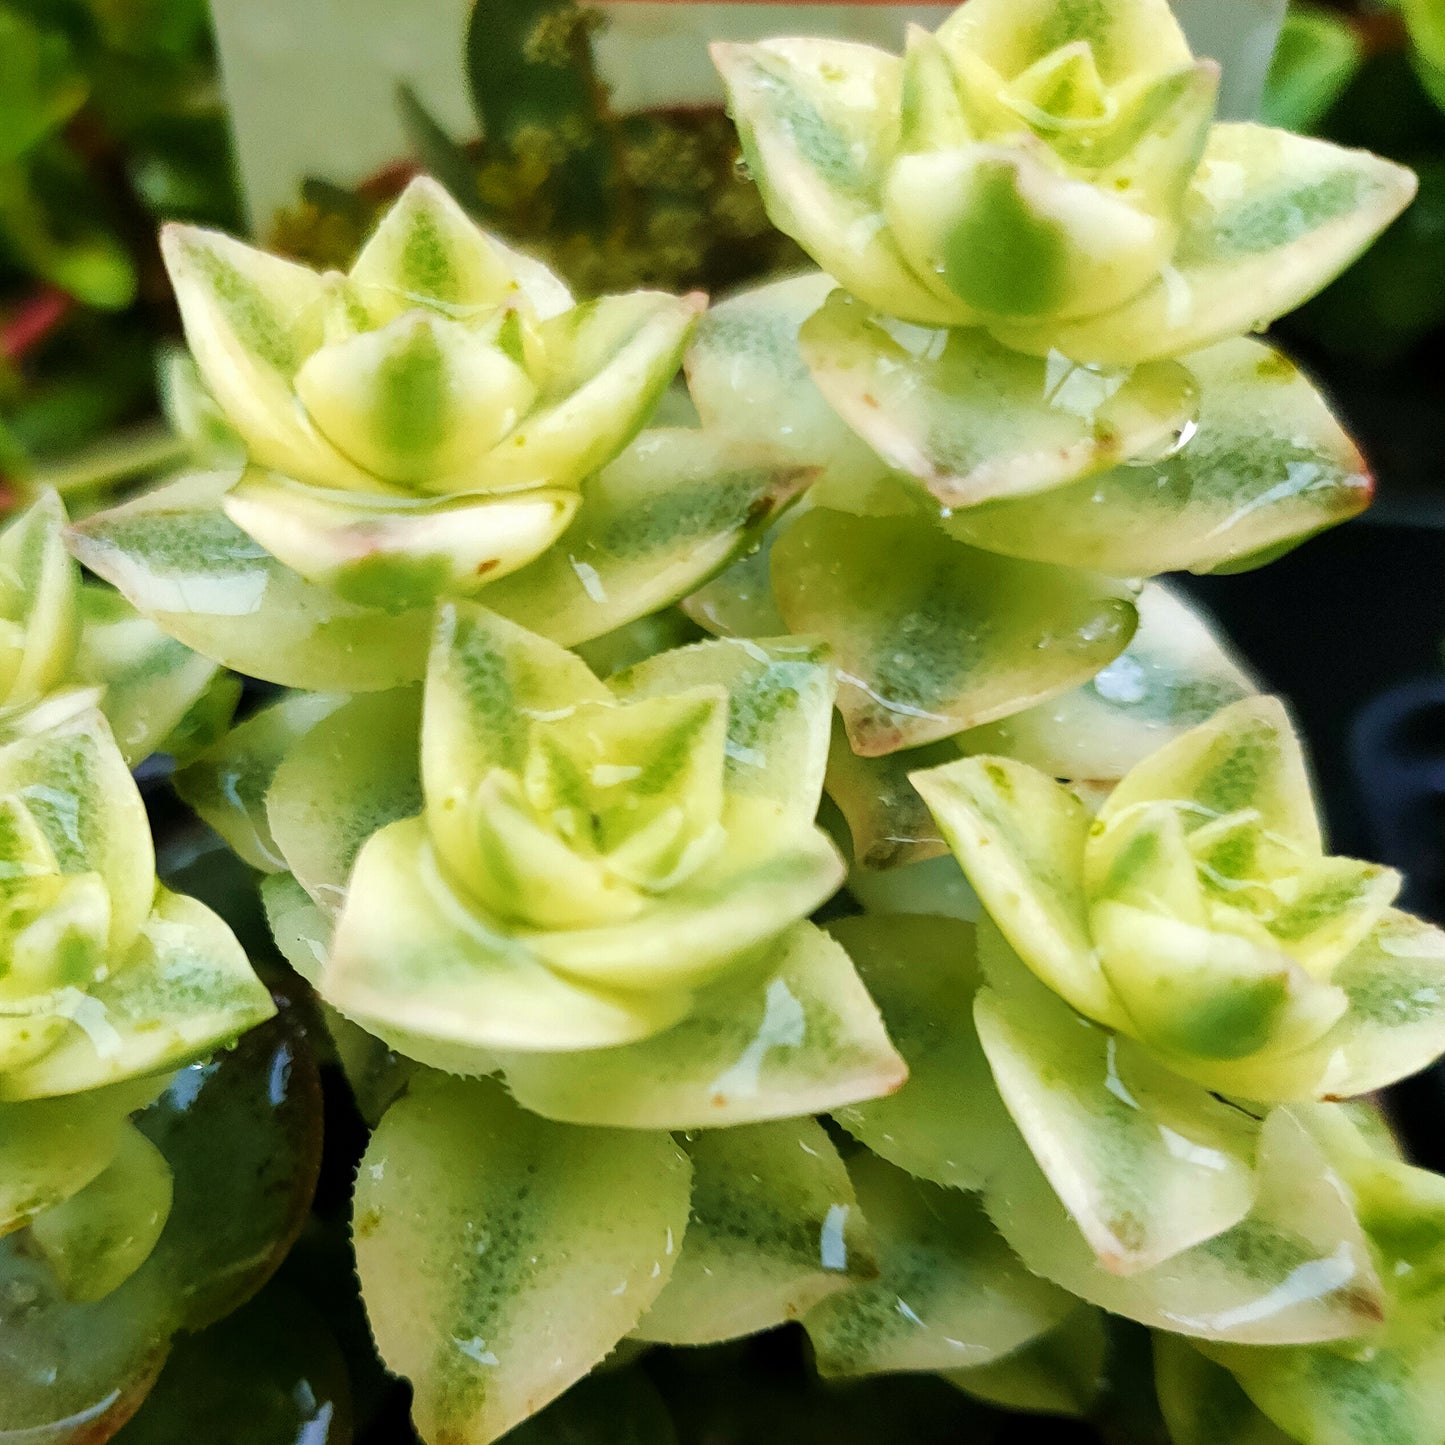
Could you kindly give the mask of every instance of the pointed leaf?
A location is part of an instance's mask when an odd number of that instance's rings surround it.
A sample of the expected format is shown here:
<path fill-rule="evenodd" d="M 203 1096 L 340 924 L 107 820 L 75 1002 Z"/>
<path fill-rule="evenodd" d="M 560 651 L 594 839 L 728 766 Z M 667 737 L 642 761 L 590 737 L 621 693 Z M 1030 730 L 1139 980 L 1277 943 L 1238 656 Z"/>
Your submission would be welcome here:
<path fill-rule="evenodd" d="M 922 520 L 853 517 L 815 509 L 786 530 L 773 548 L 772 577 L 777 602 L 793 633 L 822 636 L 829 644 L 844 680 L 839 701 L 854 750 L 871 757 L 937 740 L 1022 709 L 1082 682 L 1119 654 L 1131 638 L 1137 619 L 1125 584 L 1080 572 L 1016 563 L 965 548 Z"/>
<path fill-rule="evenodd" d="M 539 332 L 548 372 L 539 405 L 478 464 L 476 485 L 491 491 L 510 491 L 544 486 L 572 487 L 609 463 L 632 441 L 677 373 L 688 337 L 707 300 L 699 294 L 679 299 L 662 293 L 639 292 L 590 302 L 543 324 Z"/>
<path fill-rule="evenodd" d="M 1050 1331 L 993 1363 L 945 1373 L 945 1379 L 972 1397 L 1010 1410 L 1083 1419 L 1091 1414 L 1106 1384 L 1105 1369 L 1109 1341 L 1105 1315 L 1087 1305 L 1078 1307 Z"/>
<path fill-rule="evenodd" d="M 910 775 L 955 760 L 958 751 L 949 740 L 876 758 L 861 757 L 853 751 L 840 720 L 834 728 L 825 783 L 826 791 L 848 822 L 855 864 L 863 870 L 885 870 L 944 856 L 949 848 L 925 802 L 910 780 Z"/>
<path fill-rule="evenodd" d="M 36 1215 L 80 1191 L 106 1169 L 119 1149 L 129 1115 L 149 1104 L 161 1088 L 161 1082 L 133 1081 L 107 1089 L 92 1090 L 77 1096 L 0 1104 L 0 1237 L 24 1226 Z"/>
<path fill-rule="evenodd" d="M 169 1164 L 153 1143 L 131 1125 L 122 1132 L 120 1148 L 106 1169 L 78 1193 L 32 1220 L 31 1236 L 70 1300 L 86 1302 L 101 1299 L 125 1282 L 151 1254 L 171 1210 L 173 1185 Z"/>
<path fill-rule="evenodd" d="M 1309 381 L 1281 354 L 1260 342 L 1237 338 L 1186 358 L 1201 390 L 1197 429 L 1187 427 L 1183 445 L 1162 460 L 1143 459 L 1041 496 L 991 503 L 956 514 L 944 524 L 951 534 L 990 551 L 1061 564 L 1089 566 L 1118 575 L 1148 575 L 1177 570 L 1204 572 L 1256 566 L 1271 549 L 1295 544 L 1362 511 L 1371 501 L 1374 486 L 1359 452 Z"/>
<path fill-rule="evenodd" d="M 1128 648 L 1087 684 L 1051 702 L 961 735 L 955 742 L 966 755 L 1003 754 L 1053 777 L 1114 783 L 1173 737 L 1203 722 L 1228 705 L 1256 692 L 1256 684 L 1212 629 L 1207 615 L 1164 584 L 1150 583 L 1137 600 L 1141 624 Z"/>
<path fill-rule="evenodd" d="M 1333 970 L 1332 981 L 1349 999 L 1348 1013 L 1318 1047 L 1322 1062 L 1329 1059 L 1319 1090 L 1328 1097 L 1348 1098 L 1371 1093 L 1429 1066 L 1445 1047 L 1445 934 L 1430 924 L 1392 909 L 1371 934 Z"/>
<path fill-rule="evenodd" d="M 754 448 L 742 449 L 707 433 L 668 429 L 646 432 L 621 456 L 586 485 L 579 514 L 554 547 L 513 576 L 488 587 L 484 601 L 490 609 L 569 647 L 588 641 L 679 600 L 754 544 L 777 516 L 797 499 L 812 477 L 808 469 L 776 462 Z"/>
<path fill-rule="evenodd" d="M 564 284 L 542 264 L 513 251 L 477 226 L 444 188 L 428 176 L 414 178 L 383 218 L 352 266 L 349 277 L 357 286 L 390 289 L 411 303 L 422 302 L 448 314 L 523 301 L 542 319 L 568 310 L 573 302 Z"/>
<path fill-rule="evenodd" d="M 106 978 L 89 986 L 86 1011 L 78 1014 L 56 1045 L 35 1062 L 0 1076 L 0 1096 L 16 1100 L 72 1093 L 180 1067 L 229 1043 L 276 1012 L 270 994 L 253 973 L 245 954 L 229 927 L 216 914 L 195 900 L 158 888 L 153 909 L 130 956 L 119 962 Z"/>
<path fill-rule="evenodd" d="M 11 706 L 35 701 L 67 680 L 79 634 L 79 574 L 64 548 L 65 509 L 59 494 L 46 492 L 0 533 L 0 702 Z"/>
<path fill-rule="evenodd" d="M 277 768 L 298 740 L 347 701 L 341 694 L 291 693 L 248 717 L 174 776 L 174 785 L 181 798 L 220 834 L 230 848 L 249 866 L 270 874 L 283 870 L 288 866 L 271 832 L 265 804 Z"/>
<path fill-rule="evenodd" d="M 813 823 L 822 789 L 834 691 L 834 674 L 823 651 L 794 639 L 765 641 L 714 641 L 666 652 L 638 664 L 611 679 L 611 685 L 621 699 L 645 698 L 713 684 L 727 688 L 729 701 L 724 787 L 727 799 L 726 825 L 735 829 L 747 823 L 767 832 L 754 838 L 761 850 Z"/>
<path fill-rule="evenodd" d="M 889 466 L 920 479 L 945 508 L 966 508 L 997 498 L 1044 492 L 1171 444 L 1192 423 L 1197 402 L 1195 381 L 1178 363 L 1157 363 L 1130 370 L 1089 369 L 1056 357 L 1044 360 L 1009 351 L 980 330 L 933 331 L 907 326 L 874 312 L 844 292 L 837 292 L 802 326 L 801 345 L 814 381 L 838 412 Z"/>
<path fill-rule="evenodd" d="M 1268 1345 L 1352 1338 L 1375 1328 L 1382 1316 L 1383 1298 L 1368 1246 L 1341 1180 L 1304 1128 L 1283 1109 L 1268 1115 L 1261 1134 L 1257 1195 L 1251 1212 L 1235 1227 L 1153 1269 L 1128 1276 L 1103 1270 L 1033 1159 L 1023 1149 L 987 1195 L 989 1214 L 1029 1267 L 1091 1303 L 1154 1327 L 1201 1338 Z"/>
<path fill-rule="evenodd" d="M 1186 202 L 1183 234 L 1170 267 L 1134 299 L 1095 318 L 1034 329 L 1019 324 L 994 330 L 1007 345 L 1042 355 L 1054 348 L 1079 361 L 1124 364 L 1184 355 L 1247 330 L 1260 330 L 1319 291 L 1357 258 L 1413 198 L 1417 182 L 1411 171 L 1373 155 L 1253 124 L 1216 125 Z"/>
<path fill-rule="evenodd" d="M 850 1161 L 850 1172 L 864 1216 L 874 1232 L 880 1267 L 879 1278 L 824 1299 L 804 1319 L 823 1376 L 847 1376 L 901 1371 L 946 1370 L 984 1364 L 1005 1356 L 1056 1326 L 1075 1306 L 1064 1292 L 1027 1272 L 996 1233 L 977 1198 L 917 1181 L 872 1155 L 860 1154 Z"/>
<path fill-rule="evenodd" d="M 577 508 L 577 497 L 568 492 L 537 490 L 518 498 L 462 497 L 392 497 L 324 490 L 252 468 L 221 502 L 226 516 L 299 577 L 349 602 L 395 614 L 430 605 L 439 595 L 467 595 L 531 562 L 563 533 Z"/>
<path fill-rule="evenodd" d="M 889 172 L 884 207 L 895 243 L 916 274 L 936 276 L 972 315 L 1006 331 L 1014 326 L 1090 315 L 1125 303 L 1156 278 L 1169 259 L 1177 235 L 1171 217 L 1150 215 L 1127 184 L 1105 185 L 1067 173 L 1054 156 L 1044 159 L 1020 144 L 970 144 L 946 150 L 900 157 Z"/>
<path fill-rule="evenodd" d="M 538 933 L 530 941 L 533 952 L 551 967 L 596 987 L 640 990 L 694 987 L 718 978 L 753 949 L 764 944 L 823 905 L 842 883 L 847 870 L 831 841 L 817 828 L 772 841 L 774 851 L 759 853 L 759 840 L 739 830 L 729 837 L 726 850 L 688 882 L 656 898 L 633 919 L 597 927 Z"/>
<path fill-rule="evenodd" d="M 969 1191 L 983 1186 L 998 1154 L 997 1135 L 1013 1128 L 999 1104 L 974 1028 L 972 1003 L 978 980 L 973 927 L 957 920 L 925 916 L 873 915 L 838 920 L 828 930 L 845 947 L 883 1015 L 889 1034 L 907 1065 L 907 1080 L 895 1095 L 833 1111 L 838 1123 L 880 1157 L 921 1179 Z"/>
<path fill-rule="evenodd" d="M 651 1036 L 673 1025 L 687 1010 L 687 996 L 678 989 L 623 993 L 570 981 L 539 960 L 524 938 L 504 933 L 453 891 L 419 819 L 385 826 L 361 849 L 320 984 L 321 995 L 332 1005 L 407 1056 L 454 1073 L 474 1075 L 493 1071 L 492 1050 L 566 1051 L 605 1048 Z"/>
<path fill-rule="evenodd" d="M 318 700 L 308 718 L 295 706 L 276 720 L 283 737 L 260 739 L 265 747 L 284 739 L 287 754 L 275 769 L 266 795 L 266 818 L 272 838 L 287 867 L 326 912 L 334 914 L 341 904 L 351 868 L 363 844 L 385 824 L 415 815 L 422 806 L 417 764 L 419 724 L 417 691 L 411 690 L 363 695 L 336 709 Z"/>
<path fill-rule="evenodd" d="M 1376 1439 L 1404 1445 L 1431 1445 L 1445 1436 L 1445 1402 L 1437 1385 L 1445 1366 L 1445 1331 L 1436 1328 L 1417 1331 L 1397 1327 L 1366 1349 L 1322 1346 L 1269 1350 L 1209 1345 L 1207 1356 L 1228 1368 L 1252 1401 L 1280 1429 L 1280 1437 L 1315 1445 L 1356 1445 L 1365 1430 Z"/>
<path fill-rule="evenodd" d="M 914 775 L 914 782 L 991 917 L 1031 969 L 1075 1008 L 1099 1022 L 1116 1026 L 1122 1017 L 1117 1000 L 1099 969 L 1089 929 L 1082 865 L 1089 823 L 1086 810 L 1076 796 L 1037 770 L 1003 757 L 966 759 Z"/>
<path fill-rule="evenodd" d="M 48 727 L 37 713 L 30 718 L 39 731 L 13 737 L 0 748 L 0 797 L 16 794 L 42 833 L 64 875 L 100 874 L 109 896 L 110 944 L 116 962 L 131 948 L 150 912 L 155 885 L 155 859 L 149 823 L 140 794 L 101 714 L 89 708 Z"/>
<path fill-rule="evenodd" d="M 1086 41 L 1106 82 L 1113 83 L 1138 73 L 1187 63 L 1190 57 L 1189 45 L 1166 0 L 1090 0 L 1083 4 L 1065 6 L 1054 0 L 971 0 L 972 9 L 956 11 L 938 30 L 938 39 L 951 53 L 970 52 L 986 60 L 1001 75 L 1012 77 L 1066 44 Z"/>
<path fill-rule="evenodd" d="M 882 215 L 882 186 L 898 140 L 902 76 L 899 58 L 866 46 L 830 40 L 772 40 L 756 45 L 714 45 L 711 53 L 724 81 L 746 159 L 774 225 L 800 243 L 814 261 L 849 290 L 887 313 L 926 324 L 961 325 L 972 319 L 966 308 L 942 289 L 932 287 L 909 267 L 892 239 Z"/>
<path fill-rule="evenodd" d="M 316 431 L 294 397 L 293 382 L 304 361 L 322 342 L 325 281 L 317 273 L 216 232 L 173 223 L 162 230 L 162 250 L 179 305 L 189 347 L 208 390 L 245 443 L 252 462 L 323 484 L 373 489 L 376 484 Z"/>
<path fill-rule="evenodd" d="M 744 292 L 710 308 L 699 321 L 685 359 L 689 391 L 706 431 L 727 433 L 768 448 L 801 465 L 821 467 L 824 477 L 841 486 L 867 484 L 883 469 L 878 457 L 849 429 L 820 392 L 800 351 L 799 329 L 836 289 L 836 282 L 823 272 L 809 272 Z"/>
<path fill-rule="evenodd" d="M 1147 1271 L 1232 1228 L 1249 1212 L 1255 1196 L 1254 1161 L 1258 1129 L 1252 1120 L 1200 1087 L 1169 1073 L 1129 1040 L 1089 1026 L 1016 963 L 1009 982 L 981 991 L 974 1006 L 978 1034 L 999 1092 L 1036 1161 L 1104 1269 L 1124 1276 Z"/>
<path fill-rule="evenodd" d="M 560 1121 L 635 1128 L 708 1128 L 816 1114 L 891 1092 L 901 1084 L 906 1072 L 844 950 L 807 922 L 795 924 L 761 962 L 698 992 L 680 1023 L 642 1043 L 575 1054 L 493 1053 L 515 1098 L 532 1111 Z"/>
<path fill-rule="evenodd" d="M 359 1177 L 355 1229 L 358 1266 L 374 1332 L 387 1365 L 412 1379 L 415 1421 L 424 1438 L 464 1440 L 482 1445 L 497 1438 L 591 1370 L 636 1323 L 669 1280 L 687 1224 L 690 1168 L 684 1155 L 666 1134 L 585 1130 L 547 1123 L 516 1109 L 497 1085 L 425 1077 L 388 1112 L 370 1143 Z"/>
<path fill-rule="evenodd" d="M 1292 1445 L 1292 1440 L 1260 1412 L 1226 1369 L 1204 1356 L 1190 1341 L 1161 1331 L 1153 1336 L 1154 1382 L 1160 1409 L 1174 1445 Z M 1268 1359 L 1286 1355 L 1285 1351 L 1271 1350 L 1264 1352 Z"/>
<path fill-rule="evenodd" d="M 217 665 L 166 635 L 154 622 L 139 615 L 120 595 L 107 588 L 89 585 L 79 590 L 83 629 L 73 668 L 75 680 L 105 687 L 101 706 L 128 764 L 137 766 L 156 751 L 177 746 L 193 710 L 209 701 L 217 708 L 218 725 L 223 727 L 239 695 L 239 681 L 221 676 Z"/>
<path fill-rule="evenodd" d="M 692 1211 L 680 1254 L 668 1284 L 632 1334 L 638 1339 L 677 1345 L 711 1344 L 755 1333 L 799 1318 L 821 1299 L 878 1272 L 870 1237 L 845 1166 L 824 1130 L 814 1120 L 798 1119 L 733 1129 L 701 1131 L 685 1143 L 693 1168 Z"/>
<path fill-rule="evenodd" d="M 1126 776 L 1100 811 L 1098 836 L 1102 838 L 1112 823 L 1154 801 L 1191 803 L 1189 826 L 1244 810 L 1257 812 L 1261 826 L 1299 848 L 1305 856 L 1319 856 L 1323 844 L 1302 750 L 1284 707 L 1277 698 L 1257 697 L 1242 700 L 1155 752 Z"/>
<path fill-rule="evenodd" d="M 360 607 L 309 583 L 279 563 L 220 511 L 221 498 L 236 481 L 232 473 L 195 473 L 115 509 L 92 516 L 70 530 L 72 548 L 85 565 L 118 588 L 138 610 L 195 651 L 241 673 L 292 687 L 357 691 L 380 690 L 417 680 L 424 670 L 431 609 L 390 613 Z"/>

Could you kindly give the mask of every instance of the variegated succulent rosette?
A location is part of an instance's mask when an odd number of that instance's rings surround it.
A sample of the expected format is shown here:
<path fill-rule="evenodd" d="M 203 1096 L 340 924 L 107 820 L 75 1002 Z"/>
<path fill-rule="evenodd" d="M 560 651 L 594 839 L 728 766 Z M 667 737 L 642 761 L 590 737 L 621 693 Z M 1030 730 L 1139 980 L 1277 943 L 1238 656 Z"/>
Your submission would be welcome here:
<path fill-rule="evenodd" d="M 843 675 L 839 706 L 855 755 L 876 759 L 993 724 L 1087 682 L 1126 650 L 1136 626 L 1137 580 L 1175 571 L 1233 571 L 1259 565 L 1366 507 L 1373 487 L 1361 455 L 1307 379 L 1272 345 L 1247 337 L 1331 281 L 1410 201 L 1415 177 L 1385 160 L 1259 126 L 1214 123 L 1217 66 L 1193 59 L 1165 0 L 1065 6 L 1055 0 L 970 0 L 935 35 L 912 27 L 903 57 L 845 42 L 799 39 L 714 48 L 751 169 L 775 219 L 824 269 L 724 301 L 700 323 L 686 362 L 694 401 L 708 426 L 742 428 L 821 470 L 808 502 L 770 547 L 689 600 L 690 615 L 720 634 L 788 630 L 827 640 Z"/>
<path fill-rule="evenodd" d="M 318 996 L 373 1137 L 358 1175 L 353 1236 L 373 1333 L 387 1365 L 413 1382 L 415 1423 L 428 1442 L 495 1441 L 623 1346 L 714 1344 L 801 1319 L 823 1375 L 938 1374 L 984 1402 L 1079 1416 L 1094 1407 L 1123 1317 L 1153 1329 L 1158 1400 L 1177 1441 L 1203 1441 L 1226 1410 L 1251 1439 L 1346 1445 L 1352 1400 L 1371 1399 L 1407 1445 L 1439 1445 L 1441 1181 L 1403 1162 L 1364 1097 L 1445 1052 L 1445 935 L 1394 909 L 1394 873 L 1327 855 L 1290 724 L 1164 573 L 1253 567 L 1364 508 L 1372 487 L 1360 454 L 1307 379 L 1255 331 L 1326 284 L 1408 203 L 1414 178 L 1381 160 L 1255 126 L 1215 124 L 1216 67 L 1191 56 L 1164 0 L 970 0 L 935 36 L 911 29 L 904 56 L 808 39 L 717 50 L 749 164 L 774 218 L 822 267 L 716 305 L 648 293 L 577 304 L 558 278 L 477 228 L 434 182 L 411 184 L 346 273 L 321 275 L 215 234 L 175 227 L 164 242 L 198 376 L 176 395 L 218 462 L 72 528 L 72 546 L 148 620 L 216 663 L 295 688 L 184 761 L 179 791 L 256 871 L 277 944 Z M 111 853 L 72 868 L 17 775 L 8 831 L 57 960 L 140 958 L 154 914 L 118 914 Z M 81 1076 L 132 1056 L 94 1022 L 109 979 L 66 976 L 41 1052 L 0 1069 L 0 1091 Z M 26 703 L 58 675 L 26 639 L 74 633 L 63 607 L 22 603 L 0 683 Z M 55 712 L 4 750 L 101 735 L 93 713 Z"/>
<path fill-rule="evenodd" d="M 216 233 L 172 225 L 162 242 L 201 386 L 182 388 L 190 430 L 228 427 L 245 466 L 191 472 L 122 506 L 86 519 L 72 534 L 77 555 L 172 635 L 228 668 L 291 687 L 379 691 L 419 680 L 425 669 L 433 606 L 440 599 L 485 593 L 489 606 L 569 646 L 603 634 L 676 600 L 753 543 L 770 517 L 797 497 L 812 474 L 757 444 L 719 439 L 682 424 L 640 433 L 670 384 L 704 299 L 644 292 L 577 303 L 557 276 L 477 227 L 435 181 L 415 180 L 386 214 L 346 275 L 316 272 Z"/>
<path fill-rule="evenodd" d="M 147 812 L 128 767 L 159 749 L 202 743 L 223 726 L 235 701 L 234 685 L 102 589 L 83 585 L 63 543 L 64 510 L 53 493 L 39 500 L 0 532 L 0 944 L 0 1236 L 8 1236 L 0 1272 L 11 1286 L 12 1250 L 45 1260 L 65 1299 L 92 1302 L 110 1296 L 145 1263 L 165 1226 L 171 1202 L 171 1171 L 165 1154 L 129 1120 L 165 1092 L 174 1072 L 222 1048 L 275 1011 L 230 929 L 208 907 L 159 885 Z M 163 1352 L 166 1335 L 159 1331 L 146 1348 Z M 6 1346 L 18 1360 L 28 1345 Z"/>
<path fill-rule="evenodd" d="M 841 1110 L 834 1117 L 876 1155 L 931 1186 L 971 1192 L 1027 1269 L 1090 1306 L 1153 1327 L 1161 1404 L 1175 1440 L 1205 1441 L 1213 1408 L 1257 1432 L 1238 1437 L 1343 1445 L 1363 1420 L 1421 1445 L 1439 1432 L 1441 1179 L 1405 1163 L 1366 1095 L 1424 1067 L 1445 1050 L 1445 933 L 1391 907 L 1400 880 L 1386 869 L 1325 855 L 1299 747 L 1278 702 L 1248 696 L 1166 742 L 1100 794 L 1073 788 L 1015 758 L 979 753 L 912 775 L 981 906 L 975 922 L 926 911 L 877 911 L 830 926 L 854 959 L 910 1072 L 895 1096 Z M 1056 1364 L 1056 1385 L 1076 1379 Z"/>

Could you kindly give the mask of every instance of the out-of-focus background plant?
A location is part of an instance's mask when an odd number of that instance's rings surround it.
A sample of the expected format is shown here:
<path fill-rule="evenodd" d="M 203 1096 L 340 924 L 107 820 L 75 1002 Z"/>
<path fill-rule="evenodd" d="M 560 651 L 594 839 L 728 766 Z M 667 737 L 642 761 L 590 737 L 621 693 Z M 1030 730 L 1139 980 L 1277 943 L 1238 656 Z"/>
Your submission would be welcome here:
<path fill-rule="evenodd" d="M 174 315 L 156 244 L 157 220 L 181 217 L 218 225 L 238 225 L 239 207 L 206 0 L 9 0 L 0 6 L 0 474 L 8 484 L 54 481 L 69 492 L 94 479 L 148 470 L 175 455 L 173 438 L 155 423 L 157 342 L 174 329 Z"/>

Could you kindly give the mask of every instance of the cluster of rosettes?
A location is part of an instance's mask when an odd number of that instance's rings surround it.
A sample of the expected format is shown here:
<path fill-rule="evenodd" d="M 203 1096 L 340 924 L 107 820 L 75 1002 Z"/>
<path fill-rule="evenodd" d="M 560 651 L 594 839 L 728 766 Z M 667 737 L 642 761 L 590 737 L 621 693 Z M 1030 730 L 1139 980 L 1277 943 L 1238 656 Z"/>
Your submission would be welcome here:
<path fill-rule="evenodd" d="M 912 30 L 904 58 L 836 42 L 780 41 L 719 51 L 750 165 L 775 220 L 823 267 L 716 306 L 647 293 L 577 304 L 556 277 L 477 229 L 435 183 L 413 182 L 346 275 L 320 275 L 212 234 L 175 228 L 165 246 L 209 414 L 230 427 L 245 463 L 192 474 L 73 528 L 77 554 L 169 633 L 215 661 L 297 690 L 242 723 L 178 774 L 180 791 L 257 870 L 277 943 L 321 998 L 374 1137 L 359 1177 L 354 1237 L 375 1336 L 388 1364 L 414 1381 L 416 1423 L 428 1440 L 496 1440 L 622 1342 L 714 1343 L 801 1318 L 824 1374 L 938 1373 L 983 1400 L 1076 1414 L 1092 1407 L 1116 1315 L 1156 1329 L 1160 1406 L 1183 1443 L 1218 1409 L 1311 1445 L 1343 1445 L 1361 1397 L 1410 1445 L 1438 1445 L 1440 1181 L 1403 1163 L 1369 1106 L 1343 1104 L 1424 1065 L 1445 1047 L 1445 937 L 1393 909 L 1394 874 L 1326 855 L 1289 724 L 1158 574 L 1252 567 L 1364 507 L 1371 487 L 1359 454 L 1308 381 L 1270 345 L 1246 337 L 1334 277 L 1408 202 L 1414 178 L 1382 161 L 1258 127 L 1214 124 L 1216 67 L 1192 59 L 1164 0 L 972 0 L 935 36 Z M 79 958 L 95 956 L 104 923 L 90 882 L 54 893 Z"/>
<path fill-rule="evenodd" d="M 116 595 L 83 583 L 63 544 L 64 510 L 54 494 L 42 498 L 0 532 L 0 1237 L 0 1275 L 18 1303 L 53 1293 L 55 1312 L 112 1295 L 145 1264 L 165 1227 L 171 1204 L 171 1161 L 129 1120 L 165 1092 L 174 1072 L 228 1044 L 275 1011 L 229 928 L 208 907 L 159 885 L 149 821 L 129 766 L 164 748 L 182 753 L 210 742 L 229 717 L 238 686 L 137 615 Z M 7 1358 L 28 1369 L 46 1363 L 22 1331 L 7 1344 Z M 155 1354 L 179 1322 L 149 1320 L 146 1348 Z M 49 1285 L 31 1287 L 25 1275 L 39 1258 L 49 1269 Z"/>

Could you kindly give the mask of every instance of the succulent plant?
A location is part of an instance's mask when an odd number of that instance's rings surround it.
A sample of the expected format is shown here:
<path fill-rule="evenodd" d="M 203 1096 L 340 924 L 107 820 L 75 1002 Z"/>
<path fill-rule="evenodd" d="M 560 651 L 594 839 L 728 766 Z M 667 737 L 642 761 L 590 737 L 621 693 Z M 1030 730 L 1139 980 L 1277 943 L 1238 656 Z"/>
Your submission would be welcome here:
<path fill-rule="evenodd" d="M 1357 256 L 1414 195 L 1412 173 L 1376 158 L 1251 124 L 1214 124 L 1218 67 L 1193 58 L 1166 0 L 1063 6 L 1052 0 L 969 0 L 934 34 L 913 27 L 902 59 L 868 47 L 820 40 L 784 40 L 715 48 L 748 159 L 774 220 L 853 294 L 881 313 L 924 325 L 982 326 L 1007 345 L 1043 358 L 1055 351 L 1081 362 L 1130 363 L 1178 355 L 1265 325 L 1309 297 Z"/>
<path fill-rule="evenodd" d="M 1025 764 L 999 757 L 973 757 L 913 777 L 991 916 L 1029 968 L 1087 1018 L 1138 1041 L 1167 1067 L 1220 1093 L 1269 1103 L 1357 1096 L 1411 1074 L 1445 1048 L 1445 1025 L 1427 981 L 1445 957 L 1445 934 L 1391 908 L 1401 880 L 1390 869 L 1325 855 L 1300 750 L 1279 703 L 1263 698 L 1237 702 L 1135 766 L 1112 790 L 1095 817 L 1068 790 Z"/>

